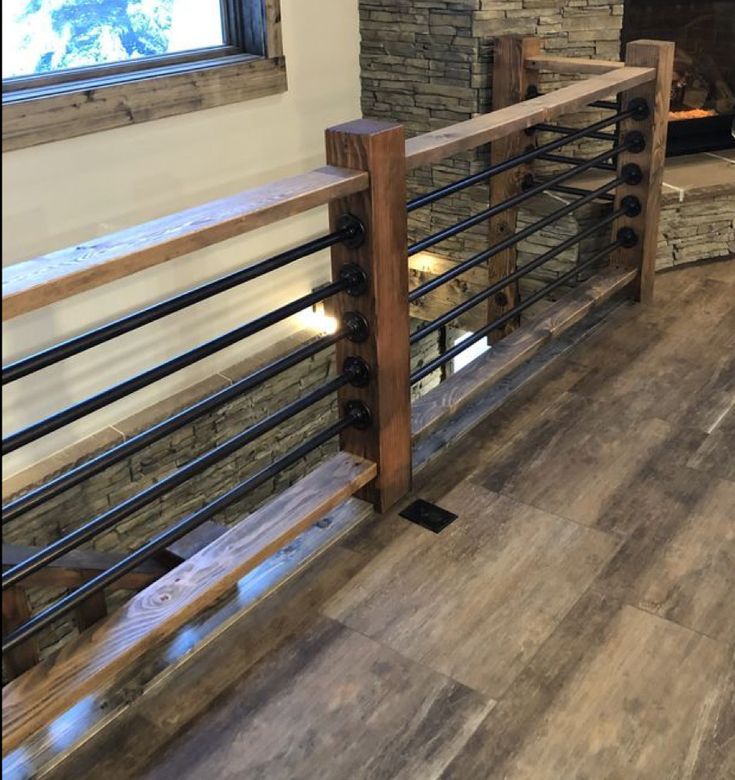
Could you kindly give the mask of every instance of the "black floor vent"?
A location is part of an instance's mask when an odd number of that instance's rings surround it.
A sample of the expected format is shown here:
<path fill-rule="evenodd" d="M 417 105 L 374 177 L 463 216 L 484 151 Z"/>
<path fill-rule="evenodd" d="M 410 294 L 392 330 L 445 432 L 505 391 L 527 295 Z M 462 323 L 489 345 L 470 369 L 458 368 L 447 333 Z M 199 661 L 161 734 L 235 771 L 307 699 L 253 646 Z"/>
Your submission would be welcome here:
<path fill-rule="evenodd" d="M 422 499 L 418 499 L 405 508 L 399 515 L 435 533 L 440 532 L 457 519 L 457 515 L 428 502 Z"/>

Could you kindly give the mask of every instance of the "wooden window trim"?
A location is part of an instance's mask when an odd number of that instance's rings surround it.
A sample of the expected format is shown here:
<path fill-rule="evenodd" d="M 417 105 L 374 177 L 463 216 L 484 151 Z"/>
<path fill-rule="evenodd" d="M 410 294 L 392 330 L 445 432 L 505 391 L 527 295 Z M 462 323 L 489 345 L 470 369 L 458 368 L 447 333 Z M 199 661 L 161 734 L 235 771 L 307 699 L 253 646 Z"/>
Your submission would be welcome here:
<path fill-rule="evenodd" d="M 287 89 L 286 64 L 283 56 L 280 25 L 280 0 L 262 0 L 262 14 L 242 28 L 242 40 L 237 41 L 249 54 L 231 45 L 148 58 L 143 61 L 125 62 L 59 72 L 48 76 L 30 76 L 3 81 L 2 126 L 2 148 L 4 152 L 110 129 L 283 92 Z"/>

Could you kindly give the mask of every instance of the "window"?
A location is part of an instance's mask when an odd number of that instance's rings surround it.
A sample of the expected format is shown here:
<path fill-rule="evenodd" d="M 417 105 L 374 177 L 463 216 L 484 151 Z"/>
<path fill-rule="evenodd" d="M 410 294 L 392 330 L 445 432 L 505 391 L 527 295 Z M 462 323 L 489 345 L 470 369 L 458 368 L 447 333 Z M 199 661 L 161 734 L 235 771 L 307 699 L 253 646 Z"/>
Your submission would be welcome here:
<path fill-rule="evenodd" d="M 278 92 L 286 89 L 285 67 L 280 44 L 279 0 L 3 0 L 3 150 L 11 149 L 80 134 Z"/>

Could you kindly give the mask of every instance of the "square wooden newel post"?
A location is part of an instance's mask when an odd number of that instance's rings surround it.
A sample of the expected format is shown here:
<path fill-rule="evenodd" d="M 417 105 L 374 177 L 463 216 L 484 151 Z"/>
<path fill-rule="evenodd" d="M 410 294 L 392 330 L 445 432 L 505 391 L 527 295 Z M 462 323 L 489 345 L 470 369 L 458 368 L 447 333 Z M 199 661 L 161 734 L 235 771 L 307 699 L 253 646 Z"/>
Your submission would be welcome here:
<path fill-rule="evenodd" d="M 492 82 L 492 109 L 496 110 L 518 104 L 537 95 L 537 71 L 526 68 L 526 62 L 541 53 L 541 44 L 539 38 L 515 36 L 499 37 L 495 43 Z M 529 164 L 517 166 L 490 178 L 490 205 L 495 206 L 522 191 L 524 180 L 533 167 Z M 490 162 L 492 166 L 500 164 L 536 145 L 535 137 L 522 130 L 508 135 L 491 143 Z M 513 207 L 489 221 L 489 246 L 495 246 L 516 232 L 518 209 Z M 488 261 L 488 284 L 491 285 L 517 269 L 517 247 L 514 246 L 499 253 Z M 515 284 L 507 287 L 488 301 L 488 322 L 495 320 L 518 304 Z M 487 339 L 491 343 L 497 342 L 518 326 L 518 321 L 511 321 L 501 328 L 492 332 Z"/>
<path fill-rule="evenodd" d="M 621 228 L 633 229 L 635 246 L 618 249 L 612 258 L 615 265 L 635 268 L 640 271 L 634 287 L 634 294 L 637 300 L 648 303 L 653 297 L 655 266 L 657 252 L 660 205 L 666 148 L 675 46 L 674 42 L 639 40 L 627 44 L 625 66 L 654 68 L 656 72 L 655 79 L 622 94 L 622 109 L 640 106 L 640 114 L 621 122 L 620 135 L 622 140 L 634 133 L 640 133 L 642 142 L 640 148 L 622 153 L 618 158 L 618 172 L 632 174 L 628 183 L 619 187 L 616 192 L 616 207 L 628 195 L 636 196 L 642 208 L 637 216 L 621 218 L 614 226 L 614 236 L 618 236 Z"/>
<path fill-rule="evenodd" d="M 342 216 L 349 213 L 362 221 L 365 231 L 365 242 L 355 250 L 340 244 L 332 247 L 332 271 L 336 279 L 345 263 L 358 263 L 369 277 L 366 291 L 359 295 L 340 294 L 335 303 L 338 318 L 349 312 L 360 313 L 368 323 L 368 336 L 360 344 L 344 339 L 337 346 L 338 367 L 350 356 L 362 357 L 372 372 L 369 384 L 362 388 L 348 386 L 340 392 L 341 405 L 352 399 L 362 400 L 372 412 L 372 425 L 366 430 L 348 429 L 342 433 L 341 448 L 378 463 L 378 477 L 360 494 L 380 511 L 385 511 L 409 491 L 411 478 L 410 367 L 408 288 L 405 140 L 402 125 L 365 120 L 358 120 L 326 130 L 326 154 L 328 164 L 369 172 L 370 186 L 366 191 L 330 203 L 330 222 L 334 230 Z"/>

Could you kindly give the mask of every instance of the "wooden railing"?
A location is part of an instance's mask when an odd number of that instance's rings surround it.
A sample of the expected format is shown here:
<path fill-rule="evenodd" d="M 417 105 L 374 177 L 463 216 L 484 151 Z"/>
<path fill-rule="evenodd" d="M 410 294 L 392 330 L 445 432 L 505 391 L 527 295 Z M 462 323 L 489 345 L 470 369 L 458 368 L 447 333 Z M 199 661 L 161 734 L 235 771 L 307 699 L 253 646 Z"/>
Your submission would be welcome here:
<path fill-rule="evenodd" d="M 318 347 L 335 346 L 343 374 L 323 391 L 337 391 L 344 419 L 327 434 L 339 435 L 341 452 L 134 597 L 126 605 L 68 644 L 56 657 L 25 672 L 3 690 L 3 751 L 9 751 L 212 603 L 246 573 L 344 499 L 356 493 L 384 512 L 410 491 L 412 440 L 427 434 L 614 293 L 626 289 L 641 301 L 651 296 L 673 44 L 653 42 L 630 43 L 625 64 L 544 56 L 537 40 L 512 37 L 498 42 L 495 66 L 495 111 L 406 141 L 401 126 L 361 120 L 327 130 L 326 167 L 7 268 L 3 276 L 4 318 L 8 319 L 317 206 L 329 204 L 331 232 L 321 239 L 255 266 L 258 275 L 305 255 L 308 250 L 331 245 L 334 282 L 329 291 L 334 312 L 342 324 L 338 335 Z M 407 230 L 406 171 L 493 143 L 489 169 L 446 191 L 490 182 L 489 209 L 425 241 L 437 243 L 473 224 L 489 223 L 489 249 L 475 258 L 451 263 L 431 282 L 434 287 L 477 267 L 487 272 L 487 287 L 455 309 L 409 333 L 409 304 L 422 291 L 409 291 Z M 605 248 L 535 295 L 518 300 L 515 283 L 528 271 L 517 264 L 517 208 L 532 197 L 553 188 L 576 192 L 580 199 L 554 213 L 558 216 L 596 199 L 610 203 L 611 215 L 600 223 L 613 237 Z M 534 130 L 561 116 L 620 93 L 610 124 L 618 126 L 612 152 L 596 161 L 573 161 L 570 170 L 543 183 L 533 180 L 533 161 L 549 150 L 549 144 L 538 144 Z M 409 368 L 410 344 L 481 303 L 483 314 L 472 340 L 491 339 L 493 348 L 410 405 L 412 383 L 444 365 L 462 350 L 459 344 L 411 375 Z M 254 277 L 254 271 L 244 270 L 132 316 L 3 369 L 8 382 Z M 125 443 L 127 453 L 143 447 L 174 426 L 264 382 L 315 350 L 306 347 L 260 372 Z M 101 457 L 10 505 L 10 519 L 105 467 L 121 453 Z M 14 448 L 31 442 L 107 400 L 99 396 L 5 439 Z M 575 165 L 581 170 L 614 168 L 612 184 L 591 192 L 568 187 Z M 545 95 L 533 96 L 539 70 L 593 75 Z M 528 325 L 519 321 L 522 313 L 564 283 L 575 288 Z M 45 560 L 36 553 L 36 564 L 21 561 L 4 572 L 3 587 L 11 594 L 25 575 L 39 571 Z M 246 324 L 221 342 L 228 344 L 284 319 L 286 308 Z M 183 531 L 214 515 L 224 497 L 217 497 L 201 516 L 186 518 Z M 164 364 L 169 373 L 191 363 L 197 354 Z M 17 649 L 31 634 L 11 632 L 10 649 Z M 126 560 L 124 572 L 140 571 L 144 556 Z M 293 411 L 287 409 L 258 425 L 274 425 Z M 65 547 L 58 544 L 46 558 L 57 562 Z M 556 130 L 570 141 L 586 131 Z M 187 466 L 172 477 L 184 479 L 197 470 Z M 114 514 L 91 522 L 106 525 L 122 515 Z M 422 202 L 436 202 L 447 193 L 438 190 Z M 555 255 L 551 252 L 530 263 L 537 266 Z M 574 286 L 584 269 L 593 275 Z M 550 223 L 547 218 L 532 226 L 535 231 Z M 154 370 L 146 383 L 167 373 Z M 249 442 L 260 429 L 242 433 Z M 221 346 L 210 341 L 204 354 Z M 307 305 L 307 295 L 290 306 Z"/>

